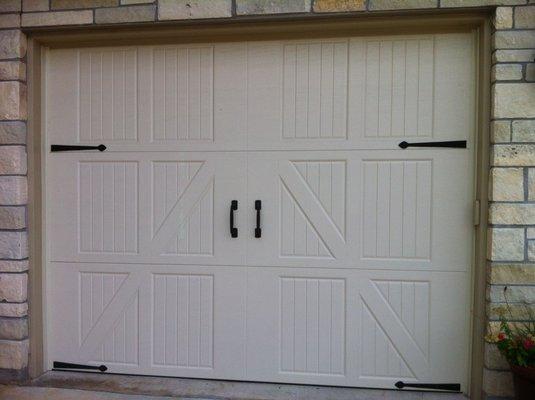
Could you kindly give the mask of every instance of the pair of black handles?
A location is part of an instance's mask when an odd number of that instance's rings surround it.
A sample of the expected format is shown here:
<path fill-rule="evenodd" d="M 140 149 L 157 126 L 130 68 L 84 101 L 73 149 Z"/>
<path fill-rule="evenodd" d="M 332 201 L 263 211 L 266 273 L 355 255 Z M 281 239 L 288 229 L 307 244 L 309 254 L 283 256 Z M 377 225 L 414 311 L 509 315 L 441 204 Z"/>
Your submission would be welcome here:
<path fill-rule="evenodd" d="M 238 238 L 238 229 L 234 225 L 234 212 L 238 210 L 238 201 L 232 199 L 230 209 L 230 233 L 232 238 Z M 254 232 L 255 238 L 261 238 L 261 206 L 262 208 L 261 200 L 255 200 L 256 220 L 256 227 Z"/>

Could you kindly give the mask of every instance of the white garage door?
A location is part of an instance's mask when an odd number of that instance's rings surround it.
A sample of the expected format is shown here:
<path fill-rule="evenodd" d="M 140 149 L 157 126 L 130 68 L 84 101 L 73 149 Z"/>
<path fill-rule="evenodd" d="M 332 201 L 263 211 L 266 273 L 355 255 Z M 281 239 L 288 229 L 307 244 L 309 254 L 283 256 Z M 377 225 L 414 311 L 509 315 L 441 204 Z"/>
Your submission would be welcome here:
<path fill-rule="evenodd" d="M 475 125 L 475 45 L 472 33 L 344 38 L 339 39 L 49 50 L 46 59 L 46 239 L 47 369 L 67 363 L 107 367 L 107 372 L 243 380 L 393 388 L 395 383 L 459 383 L 466 389 L 469 340 L 470 267 L 472 262 L 473 136 Z M 51 145 L 100 146 L 106 150 L 51 151 Z M 432 144 L 425 147 L 399 148 L 401 142 Z"/>

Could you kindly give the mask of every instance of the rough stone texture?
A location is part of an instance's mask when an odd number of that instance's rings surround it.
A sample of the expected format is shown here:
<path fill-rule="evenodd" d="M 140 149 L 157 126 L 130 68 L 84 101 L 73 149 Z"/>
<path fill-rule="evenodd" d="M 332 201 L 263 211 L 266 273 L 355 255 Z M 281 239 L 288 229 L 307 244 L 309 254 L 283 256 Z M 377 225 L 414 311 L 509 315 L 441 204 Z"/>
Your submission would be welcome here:
<path fill-rule="evenodd" d="M 0 12 L 10 12 L 14 11 L 17 12 L 21 10 L 21 0 L 1 0 L 0 3 Z"/>
<path fill-rule="evenodd" d="M 142 22 L 151 21 L 155 20 L 156 14 L 156 7 L 153 5 L 144 6 L 130 6 L 114 8 L 100 8 L 95 10 L 95 22 L 101 24 L 121 23 Z"/>
<path fill-rule="evenodd" d="M 493 114 L 494 118 L 535 118 L 535 83 L 498 83 L 494 85 L 494 95 Z"/>
<path fill-rule="evenodd" d="M 518 228 L 491 228 L 488 235 L 490 239 L 488 243 L 488 259 L 495 261 L 519 261 L 524 260 L 524 229 Z"/>
<path fill-rule="evenodd" d="M 29 267 L 29 263 L 27 259 L 25 260 L 0 260 L 0 272 L 22 272 L 27 271 Z"/>
<path fill-rule="evenodd" d="M 491 285 L 489 292 L 490 301 L 498 303 L 509 302 L 513 302 L 517 303 L 520 302 L 535 303 L 535 291 L 532 290 L 532 286 L 528 286 L 512 285 L 508 286 L 504 285 Z"/>
<path fill-rule="evenodd" d="M 493 54 L 493 62 L 532 62 L 535 58 L 535 49 L 524 49 L 522 50 L 496 50 Z"/>
<path fill-rule="evenodd" d="M 512 303 L 508 304 L 504 303 L 489 303 L 487 309 L 489 319 L 496 321 L 498 321 L 505 316 L 509 321 L 517 321 L 515 322 L 525 321 L 530 314 L 530 312 L 535 312 L 535 304 L 519 303 Z"/>
<path fill-rule="evenodd" d="M 529 261 L 535 261 L 535 240 L 528 240 L 527 245 L 527 256 Z"/>
<path fill-rule="evenodd" d="M 523 78 L 522 69 L 522 65 L 518 64 L 497 64 L 492 67 L 492 71 L 491 76 L 493 81 L 498 81 L 498 80 L 502 81 L 507 80 L 520 80 Z"/>
<path fill-rule="evenodd" d="M 490 268 L 489 280 L 495 284 L 514 284 L 535 285 L 535 264 L 493 264 Z"/>
<path fill-rule="evenodd" d="M 511 121 L 493 121 L 490 126 L 491 130 L 491 139 L 492 143 L 506 143 L 511 141 Z"/>
<path fill-rule="evenodd" d="M 120 4 L 123 5 L 141 4 L 154 3 L 155 0 L 120 0 Z"/>
<path fill-rule="evenodd" d="M 366 0 L 315 0 L 313 6 L 313 12 L 342 12 L 361 11 L 366 9 Z"/>
<path fill-rule="evenodd" d="M 535 64 L 528 64 L 526 67 L 526 80 L 531 82 L 535 81 Z"/>
<path fill-rule="evenodd" d="M 212 18 L 232 17 L 232 2 L 229 0 L 215 0 L 208 2 L 201 0 L 160 0 L 158 8 L 158 20 L 165 20 L 191 19 Z"/>
<path fill-rule="evenodd" d="M 28 257 L 28 252 L 27 233 L 18 231 L 0 231 L 0 258 L 7 259 L 22 259 Z"/>
<path fill-rule="evenodd" d="M 480 6 L 501 5 L 510 5 L 525 4 L 525 0 L 441 0 L 441 7 L 476 7 Z"/>
<path fill-rule="evenodd" d="M 489 223 L 501 225 L 520 225 L 535 224 L 535 204 L 519 204 L 497 203 L 490 204 L 489 213 Z"/>
<path fill-rule="evenodd" d="M 0 123 L 0 144 L 24 144 L 26 141 L 26 124 L 21 121 L 5 121 Z"/>
<path fill-rule="evenodd" d="M 535 47 L 535 31 L 524 30 L 522 31 L 497 31 L 494 35 L 494 49 L 522 49 L 531 48 Z"/>
<path fill-rule="evenodd" d="M 26 227 L 26 216 L 25 207 L 22 207 L 0 206 L 0 229 L 22 229 Z"/>
<path fill-rule="evenodd" d="M 26 151 L 24 146 L 2 146 L 0 149 L 0 174 L 7 175 L 21 175 L 26 174 L 27 170 L 27 160 Z"/>
<path fill-rule="evenodd" d="M 535 142 L 535 120 L 520 120 L 516 121 L 513 121 L 512 126 L 512 135 L 513 141 L 518 142 Z"/>
<path fill-rule="evenodd" d="M 535 168 L 529 168 L 528 173 L 528 200 L 533 201 L 535 200 Z"/>
<path fill-rule="evenodd" d="M 0 33 L 0 59 L 23 58 L 26 54 L 26 49 L 27 43 L 25 35 L 22 34 L 20 30 L 2 30 Z"/>
<path fill-rule="evenodd" d="M 14 120 L 25 119 L 27 115 L 26 112 L 26 85 L 17 81 L 8 81 L 4 82 L 0 82 L 0 98 L 3 100 L 0 103 L 0 119 Z"/>
<path fill-rule="evenodd" d="M 507 29 L 512 28 L 513 24 L 513 8 L 509 7 L 497 7 L 493 21 L 496 29 Z"/>
<path fill-rule="evenodd" d="M 524 187 L 523 182 L 524 176 L 524 172 L 523 168 L 492 168 L 490 176 L 490 181 L 489 200 L 498 201 L 524 201 Z"/>
<path fill-rule="evenodd" d="M 270 14 L 293 13 L 298 13 L 309 12 L 311 9 L 311 0 L 236 0 L 236 11 L 238 15 Z"/>
<path fill-rule="evenodd" d="M 18 176 L 0 176 L 0 205 L 23 205 L 27 204 L 27 182 L 26 177 Z"/>
<path fill-rule="evenodd" d="M 514 393 L 513 390 L 513 385 L 512 374 L 509 372 L 489 370 L 490 369 L 484 369 L 483 376 L 483 385 L 485 392 L 493 396 L 504 397 L 512 397 Z"/>
<path fill-rule="evenodd" d="M 15 274 L 7 273 L 0 273 L 0 302 L 25 302 L 27 299 L 27 274 L 23 274 L 19 273 Z"/>
<path fill-rule="evenodd" d="M 499 166 L 528 166 L 535 165 L 535 144 L 513 144 L 511 145 L 495 145 L 492 150 L 492 165 Z"/>
<path fill-rule="evenodd" d="M 18 14 L 0 14 L 0 28 L 15 28 L 20 26 L 20 15 Z"/>
<path fill-rule="evenodd" d="M 369 0 L 369 10 L 382 10 L 405 9 L 413 9 L 434 8 L 438 7 L 438 0 Z"/>
<path fill-rule="evenodd" d="M 0 303 L 0 317 L 20 318 L 28 315 L 28 303 Z"/>
<path fill-rule="evenodd" d="M 522 7 L 515 7 L 515 28 L 535 28 L 535 7 L 531 6 L 526 6 Z"/>
<path fill-rule="evenodd" d="M 498 370 L 508 370 L 509 368 L 508 362 L 506 360 L 501 354 L 497 348 L 495 344 L 485 343 L 484 348 L 484 363 L 486 367 L 491 369 Z"/>
<path fill-rule="evenodd" d="M 4 61 L 0 63 L 0 80 L 24 80 L 26 75 L 26 68 L 25 64 L 19 61 Z"/>
<path fill-rule="evenodd" d="M 22 8 L 23 12 L 34 11 L 45 11 L 49 10 L 49 0 L 22 0 Z"/>
<path fill-rule="evenodd" d="M 74 9 L 85 8 L 108 7 L 113 7 L 119 5 L 119 0 L 51 0 L 51 9 Z"/>
<path fill-rule="evenodd" d="M 15 341 L 7 340 L 0 340 L 0 368 L 11 369 L 22 369 L 26 367 L 28 360 L 28 353 L 29 345 L 28 340 Z"/>
<path fill-rule="evenodd" d="M 93 12 L 90 10 L 82 10 L 78 11 L 57 11 L 33 13 L 23 13 L 21 22 L 23 27 L 48 26 L 71 25 L 80 25 L 91 24 L 93 21 Z"/>
<path fill-rule="evenodd" d="M 0 340 L 4 339 L 15 340 L 20 340 L 28 338 L 28 322 L 26 318 L 0 318 Z"/>

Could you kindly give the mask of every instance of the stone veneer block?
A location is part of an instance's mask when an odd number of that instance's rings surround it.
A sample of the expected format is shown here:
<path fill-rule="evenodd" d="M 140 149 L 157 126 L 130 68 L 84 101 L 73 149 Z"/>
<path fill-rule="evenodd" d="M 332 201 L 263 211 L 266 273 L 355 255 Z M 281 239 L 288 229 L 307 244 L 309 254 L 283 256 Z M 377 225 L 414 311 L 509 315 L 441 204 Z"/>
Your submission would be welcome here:
<path fill-rule="evenodd" d="M 51 0 L 51 7 L 53 10 L 58 9 L 79 9 L 103 7 L 113 7 L 119 5 L 119 0 Z"/>
<path fill-rule="evenodd" d="M 535 204 L 517 203 L 518 204 L 500 203 L 492 203 L 489 208 L 489 222 L 493 224 L 504 225 L 530 225 L 535 224 Z"/>
<path fill-rule="evenodd" d="M 491 139 L 492 143 L 506 143 L 511 141 L 511 121 L 492 121 L 490 126 L 491 130 Z"/>
<path fill-rule="evenodd" d="M 28 359 L 29 344 L 27 339 L 19 341 L 4 340 L 0 340 L 0 368 L 9 369 L 22 369 L 27 367 Z"/>
<path fill-rule="evenodd" d="M 490 302 L 520 302 L 535 303 L 535 291 L 532 286 L 508 285 L 496 285 L 492 284 L 490 288 Z"/>
<path fill-rule="evenodd" d="M 24 146 L 0 146 L 0 175 L 22 175 L 26 174 L 27 170 L 27 161 L 26 150 Z"/>
<path fill-rule="evenodd" d="M 490 176 L 490 181 L 489 200 L 494 201 L 524 201 L 524 172 L 523 168 L 492 168 Z"/>
<path fill-rule="evenodd" d="M 0 302 L 25 302 L 27 299 L 27 288 L 28 278 L 27 274 L 19 274 L 0 273 Z"/>
<path fill-rule="evenodd" d="M 530 82 L 531 82 L 535 81 L 535 64 L 531 63 L 533 64 L 528 64 L 526 67 L 526 80 Z"/>
<path fill-rule="evenodd" d="M 0 33 L 0 59 L 23 58 L 26 54 L 27 43 L 25 35 L 19 30 L 2 30 Z"/>
<path fill-rule="evenodd" d="M 497 284 L 514 284 L 535 285 L 535 264 L 491 264 L 489 278 L 492 283 Z"/>
<path fill-rule="evenodd" d="M 28 251 L 27 232 L 15 231 L 0 231 L 0 258 L 5 259 L 24 259 L 28 257 Z"/>
<path fill-rule="evenodd" d="M 0 12 L 13 12 L 13 11 L 17 12 L 21 10 L 21 0 L 1 0 L 0 3 Z"/>
<path fill-rule="evenodd" d="M 0 61 L 0 80 L 25 80 L 26 74 L 26 67 L 25 63 L 18 61 Z"/>
<path fill-rule="evenodd" d="M 522 65 L 518 64 L 497 64 L 492 67 L 491 76 L 492 81 L 502 81 L 517 80 L 521 80 L 523 76 L 522 69 Z"/>
<path fill-rule="evenodd" d="M 28 270 L 29 268 L 29 263 L 27 259 L 23 260 L 0 260 L 0 272 L 23 272 Z"/>
<path fill-rule="evenodd" d="M 40 11 L 45 11 L 49 10 L 49 5 L 50 1 L 48 0 L 22 0 L 22 8 L 23 12 Z"/>
<path fill-rule="evenodd" d="M 24 229 L 26 226 L 26 216 L 25 207 L 0 206 L 0 229 L 12 229 L 10 230 L 19 229 Z"/>
<path fill-rule="evenodd" d="M 229 0 L 215 0 L 208 2 L 204 0 L 159 0 L 158 7 L 158 20 L 200 19 L 205 18 L 217 18 L 232 17 L 232 2 Z"/>
<path fill-rule="evenodd" d="M 535 261 L 535 240 L 528 240 L 527 247 L 527 256 L 529 261 Z M 532 287 L 531 291 L 534 292 L 535 292 Z M 533 301 L 534 300 L 530 301 L 533 302 Z"/>
<path fill-rule="evenodd" d="M 343 12 L 362 11 L 366 9 L 366 0 L 315 0 L 313 6 L 313 11 L 321 13 L 322 12 Z"/>
<path fill-rule="evenodd" d="M 494 261 L 520 261 L 524 260 L 524 229 L 520 228 L 489 228 L 488 253 L 488 258 Z"/>
<path fill-rule="evenodd" d="M 26 126 L 25 122 L 19 121 L 0 121 L 0 144 L 24 144 L 26 141 Z"/>
<path fill-rule="evenodd" d="M 535 83 L 498 83 L 494 85 L 494 95 L 493 114 L 494 118 L 535 118 Z"/>
<path fill-rule="evenodd" d="M 154 3 L 155 0 L 120 0 L 120 4 L 123 5 L 141 4 Z M 160 0 L 159 3 L 161 2 Z"/>
<path fill-rule="evenodd" d="M 535 201 L 535 168 L 529 168 L 528 173 L 528 200 L 531 201 Z"/>
<path fill-rule="evenodd" d="M 532 62 L 535 58 L 535 49 L 523 49 L 521 50 L 497 50 L 493 52 L 492 57 L 493 63 L 500 62 Z"/>
<path fill-rule="evenodd" d="M 497 7 L 493 21 L 496 29 L 508 29 L 512 28 L 513 24 L 513 8 L 509 7 Z"/>
<path fill-rule="evenodd" d="M 22 26 L 26 27 L 46 26 L 85 25 L 93 23 L 93 11 L 89 10 L 81 10 L 79 11 L 54 11 L 48 12 L 26 13 L 22 13 Z"/>
<path fill-rule="evenodd" d="M 0 316 L 3 317 L 18 318 L 23 317 L 28 315 L 28 303 L 0 303 Z"/>
<path fill-rule="evenodd" d="M 100 8 L 95 10 L 95 22 L 99 24 L 122 23 L 145 22 L 150 21 L 154 21 L 156 17 L 156 5 L 143 5 L 141 6 L 130 6 L 111 8 Z"/>
<path fill-rule="evenodd" d="M 503 316 L 507 316 L 507 318 L 513 321 L 524 321 L 528 319 L 531 313 L 535 313 L 535 304 L 511 303 L 508 306 L 504 303 L 489 303 L 487 309 L 489 319 L 494 320 L 499 320 Z"/>
<path fill-rule="evenodd" d="M 511 397 L 514 395 L 513 388 L 513 380 L 511 372 L 488 370 L 490 369 L 483 369 L 483 386 L 486 393 L 492 394 L 492 396 L 503 397 Z"/>
<path fill-rule="evenodd" d="M 0 340 L 6 339 L 11 340 L 20 340 L 28 338 L 28 322 L 26 318 L 0 318 Z"/>
<path fill-rule="evenodd" d="M 27 94 L 26 89 L 26 85 L 17 81 L 8 81 L 4 82 L 0 82 L 0 99 L 3 99 L 0 103 L 0 119 L 7 120 L 25 120 L 27 116 L 26 103 Z"/>
<path fill-rule="evenodd" d="M 238 15 L 272 14 L 291 13 L 300 13 L 309 12 L 311 8 L 311 0 L 236 0 L 236 11 Z"/>
<path fill-rule="evenodd" d="M 527 49 L 532 48 L 535 44 L 535 31 L 531 30 L 516 30 L 514 31 L 498 31 L 493 35 L 494 41 L 494 49 Z"/>
<path fill-rule="evenodd" d="M 5 28 L 15 28 L 20 27 L 20 15 L 18 14 L 0 14 L 0 29 Z"/>
<path fill-rule="evenodd" d="M 26 177 L 22 176 L 0 176 L 0 205 L 23 205 L 27 204 L 27 181 Z"/>
<path fill-rule="evenodd" d="M 438 7 L 438 0 L 369 0 L 369 4 L 368 6 L 369 10 L 382 10 L 405 9 L 413 9 L 434 8 Z"/>
<path fill-rule="evenodd" d="M 535 6 L 524 6 L 515 8 L 515 28 L 535 28 Z"/>
<path fill-rule="evenodd" d="M 497 166 L 530 166 L 535 165 L 535 145 L 531 144 L 512 144 L 510 145 L 495 145 L 492 149 L 492 158 L 491 156 L 492 165 Z"/>
<path fill-rule="evenodd" d="M 441 0 L 441 7 L 478 7 L 482 6 L 503 5 L 512 5 L 525 4 L 525 0 Z"/>
<path fill-rule="evenodd" d="M 512 133 L 513 141 L 518 142 L 535 142 L 535 120 L 516 120 L 518 121 L 513 121 L 512 126 Z"/>

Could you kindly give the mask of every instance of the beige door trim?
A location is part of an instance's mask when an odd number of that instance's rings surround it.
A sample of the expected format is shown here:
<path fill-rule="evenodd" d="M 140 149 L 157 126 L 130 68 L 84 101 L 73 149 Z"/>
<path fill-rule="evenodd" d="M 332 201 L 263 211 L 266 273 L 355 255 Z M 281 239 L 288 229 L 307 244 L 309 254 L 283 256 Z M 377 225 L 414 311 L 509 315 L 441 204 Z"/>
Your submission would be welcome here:
<path fill-rule="evenodd" d="M 42 95 L 43 80 L 41 74 L 44 64 L 41 55 L 45 48 L 100 46 L 105 45 L 151 44 L 215 41 L 265 40 L 285 38 L 342 36 L 355 35 L 375 35 L 387 33 L 436 33 L 464 31 L 477 29 L 478 35 L 478 102 L 475 197 L 480 200 L 480 222 L 475 233 L 473 278 L 472 330 L 470 340 L 472 350 L 470 372 L 470 394 L 474 400 L 481 399 L 483 360 L 483 334 L 485 327 L 485 314 L 487 183 L 489 159 L 490 73 L 490 16 L 487 10 L 475 12 L 446 12 L 433 10 L 419 13 L 376 14 L 362 14 L 358 16 L 289 18 L 279 18 L 275 20 L 257 19 L 221 22 L 206 22 L 110 27 L 97 27 L 69 29 L 64 28 L 25 30 L 29 38 L 28 45 L 28 163 L 29 196 L 28 221 L 30 252 L 30 290 L 29 294 L 30 346 L 30 356 L 29 371 L 32 378 L 41 375 L 44 371 L 43 359 L 44 345 L 44 305 L 43 246 L 46 242 L 43 218 L 42 179 L 44 175 L 41 155 L 43 150 L 41 109 L 44 105 Z"/>

